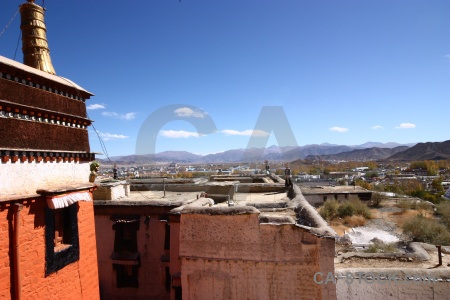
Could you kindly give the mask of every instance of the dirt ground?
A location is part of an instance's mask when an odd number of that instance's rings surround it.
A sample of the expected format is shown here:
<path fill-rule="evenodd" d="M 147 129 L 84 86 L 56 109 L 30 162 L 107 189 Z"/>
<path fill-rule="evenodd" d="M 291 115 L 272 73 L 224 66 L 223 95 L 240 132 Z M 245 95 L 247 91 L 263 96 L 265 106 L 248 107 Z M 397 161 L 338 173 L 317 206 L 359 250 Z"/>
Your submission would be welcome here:
<path fill-rule="evenodd" d="M 399 202 L 404 199 L 384 200 L 380 207 L 371 209 L 372 215 L 372 219 L 362 222 L 358 219 L 346 220 L 335 219 L 329 223 L 339 236 L 343 236 L 345 232 L 349 232 L 352 227 L 362 226 L 371 227 L 383 230 L 398 237 L 405 245 L 412 240 L 407 236 L 403 235 L 401 227 L 406 220 L 420 213 L 430 217 L 434 214 L 432 209 L 426 210 L 407 210 L 399 208 Z M 438 255 L 437 248 L 427 251 L 431 258 L 429 261 L 419 261 L 413 258 L 366 258 L 352 257 L 341 261 L 342 253 L 356 251 L 350 247 L 336 244 L 336 249 L 335 268 L 421 268 L 428 269 L 441 268 L 450 269 L 450 254 L 442 254 L 442 265 L 438 267 Z M 364 252 L 361 249 L 357 252 Z"/>

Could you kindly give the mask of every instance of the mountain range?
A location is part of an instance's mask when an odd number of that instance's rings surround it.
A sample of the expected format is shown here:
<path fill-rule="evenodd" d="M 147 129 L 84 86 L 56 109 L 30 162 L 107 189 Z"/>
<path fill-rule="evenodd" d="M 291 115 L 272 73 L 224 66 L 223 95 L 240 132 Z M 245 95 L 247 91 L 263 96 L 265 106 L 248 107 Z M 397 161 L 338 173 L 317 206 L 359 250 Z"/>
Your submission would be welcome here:
<path fill-rule="evenodd" d="M 450 140 L 442 142 L 432 142 L 413 144 L 386 143 L 370 142 L 359 145 L 338 145 L 325 143 L 293 147 L 285 147 L 271 146 L 267 148 L 259 149 L 255 148 L 249 149 L 234 149 L 215 154 L 201 155 L 194 154 L 186 151 L 167 151 L 154 154 L 120 156 L 110 157 L 111 161 L 119 163 L 136 163 L 141 164 L 161 162 L 194 163 L 223 163 L 246 162 L 261 161 L 265 160 L 274 161 L 292 161 L 300 159 L 317 160 L 349 160 L 356 161 L 379 160 L 425 160 L 446 159 L 450 158 Z M 99 160 L 105 162 L 105 160 Z"/>
<path fill-rule="evenodd" d="M 350 161 L 383 160 L 389 158 L 395 154 L 409 149 L 409 146 L 400 146 L 393 148 L 383 148 L 375 147 L 363 149 L 356 149 L 351 151 L 328 155 L 309 155 L 304 159 L 309 160 L 315 160 L 338 161 L 343 161 L 341 160 Z"/>
<path fill-rule="evenodd" d="M 406 151 L 399 152 L 391 156 L 389 159 L 396 160 L 409 160 L 407 161 L 416 160 L 437 160 L 450 159 L 450 140 L 442 142 L 433 142 L 419 143 L 412 147 L 405 150 Z"/>

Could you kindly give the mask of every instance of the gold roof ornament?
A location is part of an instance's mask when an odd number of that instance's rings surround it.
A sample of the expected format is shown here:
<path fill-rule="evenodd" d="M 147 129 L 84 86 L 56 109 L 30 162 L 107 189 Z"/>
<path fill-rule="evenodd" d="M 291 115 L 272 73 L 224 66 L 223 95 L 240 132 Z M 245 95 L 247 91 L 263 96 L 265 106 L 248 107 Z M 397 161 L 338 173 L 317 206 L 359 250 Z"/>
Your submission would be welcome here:
<path fill-rule="evenodd" d="M 23 58 L 24 64 L 29 66 L 54 75 L 56 74 L 51 61 L 49 48 L 46 36 L 46 28 L 44 20 L 44 8 L 34 3 L 34 0 L 27 0 L 28 2 L 22 4 L 20 8 L 21 18 L 22 42 L 22 48 L 24 59 Z"/>

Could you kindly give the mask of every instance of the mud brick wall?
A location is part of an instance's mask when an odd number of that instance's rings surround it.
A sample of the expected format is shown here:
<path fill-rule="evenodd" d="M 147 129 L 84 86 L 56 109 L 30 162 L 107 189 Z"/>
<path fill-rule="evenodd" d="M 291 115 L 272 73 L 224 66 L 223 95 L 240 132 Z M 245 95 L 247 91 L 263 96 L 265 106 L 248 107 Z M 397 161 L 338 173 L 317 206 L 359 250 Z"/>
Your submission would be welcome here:
<path fill-rule="evenodd" d="M 292 224 L 259 224 L 259 213 L 227 215 L 196 214 L 192 213 L 181 214 L 180 231 L 180 250 L 183 299 L 336 299 L 336 290 L 334 284 L 320 285 L 314 283 L 314 273 L 319 272 L 334 272 L 334 240 L 313 235 L 306 230 Z"/>
<path fill-rule="evenodd" d="M 79 260 L 66 266 L 60 270 L 45 277 L 45 266 L 46 262 L 45 253 L 45 213 L 46 201 L 41 197 L 21 201 L 24 205 L 20 213 L 20 234 L 19 238 L 20 248 L 20 261 L 22 292 L 22 299 L 99 299 L 97 258 L 93 206 L 93 202 L 78 202 L 78 212 L 77 216 L 78 222 L 80 253 Z M 14 297 L 14 283 L 12 251 L 13 225 L 12 208 L 7 204 L 3 203 L 0 210 L 0 279 L 0 299 L 9 299 Z"/>

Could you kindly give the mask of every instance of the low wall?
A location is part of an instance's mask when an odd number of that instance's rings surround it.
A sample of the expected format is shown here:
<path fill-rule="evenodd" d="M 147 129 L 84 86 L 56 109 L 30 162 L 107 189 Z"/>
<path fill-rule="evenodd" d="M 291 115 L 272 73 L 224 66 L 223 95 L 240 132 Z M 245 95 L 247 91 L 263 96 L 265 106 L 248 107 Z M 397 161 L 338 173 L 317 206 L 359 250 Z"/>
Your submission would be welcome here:
<path fill-rule="evenodd" d="M 336 270 L 337 279 L 336 281 L 337 299 L 348 300 L 371 299 L 375 300 L 384 299 L 417 299 L 426 300 L 449 299 L 450 282 L 446 280 L 450 279 L 450 271 L 442 269 L 388 268 L 390 269 L 375 268 L 371 269 L 363 268 L 355 268 L 353 269 L 342 269 Z M 327 280 L 327 273 L 324 276 L 316 277 L 318 282 Z"/>
<path fill-rule="evenodd" d="M 94 200 L 115 200 L 126 197 L 130 194 L 130 185 L 125 183 L 124 180 L 123 182 L 119 182 L 103 184 L 99 184 L 98 187 L 93 193 Z"/>

